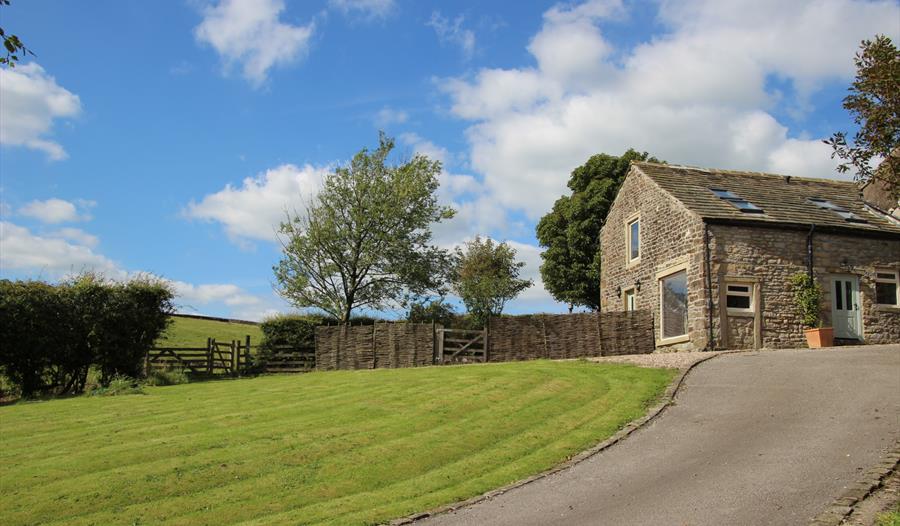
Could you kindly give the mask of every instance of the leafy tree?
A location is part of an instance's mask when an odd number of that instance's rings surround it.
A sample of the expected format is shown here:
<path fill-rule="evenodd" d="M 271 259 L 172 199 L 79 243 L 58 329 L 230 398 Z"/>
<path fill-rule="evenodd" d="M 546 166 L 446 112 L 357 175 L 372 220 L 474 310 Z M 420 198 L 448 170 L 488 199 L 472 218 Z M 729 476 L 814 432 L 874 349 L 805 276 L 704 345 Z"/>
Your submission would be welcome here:
<path fill-rule="evenodd" d="M 489 238 L 476 237 L 473 241 L 467 242 L 464 249 L 457 247 L 456 252 L 456 260 L 453 277 L 453 290 L 462 300 L 470 314 L 479 325 L 483 325 L 489 317 L 501 314 L 506 302 L 516 297 L 523 291 L 532 285 L 532 280 L 518 278 L 519 274 L 525 263 L 515 261 L 516 251 L 505 242 L 496 244 Z"/>
<path fill-rule="evenodd" d="M 537 238 L 540 245 L 546 249 L 541 255 L 543 262 L 540 269 L 545 287 L 557 301 L 569 304 L 570 312 L 575 305 L 600 310 L 600 257 L 599 234 L 613 201 L 632 161 L 658 161 L 646 154 L 630 149 L 620 157 L 604 154 L 594 155 L 572 172 L 568 184 L 571 194 L 560 197 L 554 204 L 552 210 L 541 219 L 537 226 Z"/>
<path fill-rule="evenodd" d="M 877 35 L 874 40 L 863 40 L 855 59 L 857 70 L 856 78 L 849 89 L 850 93 L 843 101 L 843 106 L 853 117 L 856 124 L 860 126 L 850 145 L 844 132 L 838 132 L 824 142 L 833 148 L 832 157 L 838 156 L 843 162 L 836 169 L 843 174 L 853 168 L 858 181 L 883 180 L 895 198 L 900 198 L 900 157 L 897 153 L 900 142 L 900 52 L 887 36 Z M 885 159 L 877 169 L 873 169 L 872 160 L 879 157 Z"/>
<path fill-rule="evenodd" d="M 304 214 L 293 213 L 281 226 L 283 257 L 274 268 L 279 293 L 297 307 L 315 307 L 344 323 L 348 322 L 354 309 L 364 307 L 377 310 L 396 304 L 405 305 L 412 299 L 430 292 L 444 290 L 451 260 L 448 252 L 432 245 L 431 224 L 453 217 L 454 210 L 439 205 L 435 195 L 442 164 L 419 154 L 400 165 L 389 165 L 387 158 L 395 142 L 381 133 L 377 150 L 360 150 L 347 167 L 340 167 L 326 177 L 323 188 Z"/>
<path fill-rule="evenodd" d="M 32 51 L 26 47 L 18 36 L 14 34 L 7 34 L 4 29 L 0 26 L 0 36 L 3 40 L 3 45 L 6 52 L 6 56 L 0 56 L 0 65 L 4 65 L 13 68 L 20 58 L 20 56 L 35 55 Z M 10 6 L 10 0 L 0 0 L 0 7 L 6 6 Z"/>
<path fill-rule="evenodd" d="M 407 319 L 411 322 L 416 323 L 429 323 L 434 322 L 446 326 L 451 326 L 458 317 L 452 305 L 439 298 L 434 300 L 413 303 L 410 307 Z"/>

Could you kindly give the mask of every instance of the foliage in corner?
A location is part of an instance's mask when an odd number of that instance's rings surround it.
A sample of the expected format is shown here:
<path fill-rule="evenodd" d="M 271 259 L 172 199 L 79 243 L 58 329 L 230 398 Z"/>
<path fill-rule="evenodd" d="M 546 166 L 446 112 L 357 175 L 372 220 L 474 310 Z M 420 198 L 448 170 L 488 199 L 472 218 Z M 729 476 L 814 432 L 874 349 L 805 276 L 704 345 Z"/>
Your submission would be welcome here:
<path fill-rule="evenodd" d="M 853 169 L 857 180 L 863 182 L 880 181 L 886 185 L 893 198 L 900 199 L 900 97 L 900 51 L 886 35 L 878 35 L 872 40 L 863 40 L 855 59 L 857 71 L 856 77 L 849 90 L 850 94 L 843 99 L 843 106 L 852 116 L 859 129 L 854 136 L 852 145 L 848 143 L 846 133 L 838 132 L 824 142 L 833 148 L 832 158 L 837 157 L 843 161 L 837 167 L 838 172 L 845 173 Z M 873 160 L 884 159 L 877 168 L 873 166 Z"/>
<path fill-rule="evenodd" d="M 405 306 L 413 299 L 435 292 L 445 292 L 450 263 L 450 253 L 432 244 L 431 226 L 454 215 L 453 209 L 438 204 L 436 194 L 441 163 L 419 155 L 400 165 L 389 164 L 388 156 L 394 147 L 394 140 L 381 133 L 378 148 L 372 151 L 365 149 L 356 154 L 348 166 L 340 167 L 326 177 L 321 191 L 303 213 L 290 215 L 280 228 L 284 256 L 274 270 L 280 295 L 299 308 L 315 307 L 343 323 L 350 322 L 354 309 L 363 308 L 377 310 L 398 305 Z"/>
<path fill-rule="evenodd" d="M 802 320 L 804 326 L 810 328 L 815 328 L 821 326 L 820 308 L 820 304 L 822 293 L 821 287 L 815 279 L 805 272 L 799 272 L 791 276 L 790 281 L 794 296 L 794 301 Z"/>
<path fill-rule="evenodd" d="M 595 311 L 600 309 L 600 276 L 601 250 L 599 236 L 607 215 L 632 161 L 644 161 L 659 162 L 646 152 L 642 153 L 630 149 L 619 157 L 605 154 L 594 155 L 571 173 L 568 184 L 571 194 L 562 196 L 555 202 L 551 211 L 541 218 L 535 231 L 540 245 L 546 249 L 541 254 L 543 261 L 540 270 L 544 286 L 556 300 L 568 304 L 571 311 L 574 306 L 583 306 Z"/>
<path fill-rule="evenodd" d="M 516 251 L 505 242 L 496 244 L 489 238 L 477 237 L 456 250 L 456 259 L 453 275 L 453 289 L 463 302 L 476 324 L 483 326 L 490 316 L 500 315 L 505 304 L 533 284 L 530 279 L 520 279 L 519 275 L 525 263 L 516 261 Z"/>
<path fill-rule="evenodd" d="M 14 34 L 9 34 L 0 26 L 0 38 L 2 38 L 4 50 L 6 54 L 5 56 L 0 56 L 0 66 L 7 66 L 13 69 L 17 62 L 23 57 L 29 55 L 35 56 L 33 52 L 27 48 L 18 36 Z M 6 6 L 10 6 L 10 0 L 0 0 L 0 7 Z"/>

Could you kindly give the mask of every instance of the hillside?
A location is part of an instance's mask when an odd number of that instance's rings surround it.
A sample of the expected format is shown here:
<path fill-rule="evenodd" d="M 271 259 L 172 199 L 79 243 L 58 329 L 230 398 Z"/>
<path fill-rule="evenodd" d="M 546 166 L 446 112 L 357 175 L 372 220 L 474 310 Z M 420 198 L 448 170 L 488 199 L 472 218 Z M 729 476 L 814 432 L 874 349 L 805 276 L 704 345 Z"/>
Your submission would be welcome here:
<path fill-rule="evenodd" d="M 248 333 L 251 337 L 251 345 L 257 345 L 263 337 L 258 325 L 253 325 L 240 323 L 173 316 L 173 322 L 162 337 L 157 341 L 156 346 L 163 347 L 196 346 L 204 346 L 208 337 L 213 337 L 220 341 L 244 340 Z"/>

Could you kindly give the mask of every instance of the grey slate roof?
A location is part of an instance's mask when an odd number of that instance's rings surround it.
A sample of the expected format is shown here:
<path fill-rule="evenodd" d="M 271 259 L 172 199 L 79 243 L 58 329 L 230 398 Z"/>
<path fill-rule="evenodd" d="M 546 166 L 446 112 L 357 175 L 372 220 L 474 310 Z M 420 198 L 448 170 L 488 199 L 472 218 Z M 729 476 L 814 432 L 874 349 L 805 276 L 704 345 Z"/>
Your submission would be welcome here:
<path fill-rule="evenodd" d="M 640 171 L 698 215 L 711 220 L 739 220 L 751 222 L 818 226 L 874 232 L 900 234 L 900 226 L 867 207 L 861 197 L 859 187 L 853 182 L 806 178 L 762 173 L 710 169 L 643 162 L 633 162 L 632 168 Z M 713 193 L 710 188 L 727 190 L 763 209 L 764 213 L 745 213 Z M 810 202 L 809 198 L 825 199 L 848 210 L 868 222 L 864 223 L 849 222 L 831 210 L 822 209 Z"/>

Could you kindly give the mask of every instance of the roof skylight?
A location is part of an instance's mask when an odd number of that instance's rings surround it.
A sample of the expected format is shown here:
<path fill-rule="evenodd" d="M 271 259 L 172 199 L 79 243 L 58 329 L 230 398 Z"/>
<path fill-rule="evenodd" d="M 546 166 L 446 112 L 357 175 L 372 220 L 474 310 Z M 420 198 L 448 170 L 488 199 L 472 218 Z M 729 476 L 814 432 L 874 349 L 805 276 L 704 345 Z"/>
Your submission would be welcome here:
<path fill-rule="evenodd" d="M 710 188 L 711 191 L 720 198 L 730 203 L 744 213 L 764 213 L 764 210 L 750 202 L 742 198 L 737 196 L 728 190 L 716 188 Z"/>
<path fill-rule="evenodd" d="M 835 204 L 825 199 L 817 198 L 809 198 L 809 201 L 813 204 L 822 209 L 829 210 L 838 215 L 848 222 L 863 223 L 867 223 L 868 221 L 856 215 L 845 208 Z"/>

